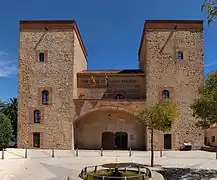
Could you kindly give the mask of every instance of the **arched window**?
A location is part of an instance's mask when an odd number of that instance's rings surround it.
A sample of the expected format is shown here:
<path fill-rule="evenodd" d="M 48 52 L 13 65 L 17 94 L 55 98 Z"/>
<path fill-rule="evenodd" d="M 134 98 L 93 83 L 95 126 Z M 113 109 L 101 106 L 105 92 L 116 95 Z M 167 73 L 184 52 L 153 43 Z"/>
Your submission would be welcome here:
<path fill-rule="evenodd" d="M 45 91 L 42 91 L 42 104 L 47 105 L 49 102 L 49 92 L 47 90 L 43 90 Z"/>
<path fill-rule="evenodd" d="M 183 52 L 179 51 L 177 53 L 177 59 L 179 60 L 183 60 Z"/>
<path fill-rule="evenodd" d="M 169 99 L 169 91 L 168 90 L 164 90 L 163 92 L 162 90 L 162 97 L 166 99 Z"/>
<path fill-rule="evenodd" d="M 34 123 L 40 123 L 41 117 L 40 111 L 38 110 L 34 110 Z"/>
<path fill-rule="evenodd" d="M 45 56 L 43 52 L 40 52 L 39 55 L 39 60 L 40 62 L 44 62 Z"/>
<path fill-rule="evenodd" d="M 124 99 L 124 96 L 121 94 L 117 94 L 116 97 L 116 99 Z"/>

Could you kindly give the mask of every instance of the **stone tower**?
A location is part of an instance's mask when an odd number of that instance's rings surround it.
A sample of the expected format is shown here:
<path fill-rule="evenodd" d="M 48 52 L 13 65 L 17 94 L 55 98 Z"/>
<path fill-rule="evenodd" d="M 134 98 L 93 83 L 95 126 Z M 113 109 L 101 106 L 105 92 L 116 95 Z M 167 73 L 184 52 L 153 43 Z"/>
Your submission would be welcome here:
<path fill-rule="evenodd" d="M 147 104 L 158 101 L 163 95 L 168 97 L 177 104 L 180 116 L 173 122 L 171 132 L 161 133 L 155 132 L 155 148 L 159 149 L 163 146 L 172 146 L 172 149 L 179 149 L 180 145 L 186 141 L 192 144 L 194 149 L 202 147 L 204 134 L 202 130 L 196 128 L 195 124 L 196 120 L 192 117 L 192 113 L 189 106 L 193 101 L 196 96 L 198 88 L 202 85 L 204 80 L 203 63 L 203 21 L 181 20 L 176 21 L 154 20 L 155 21 L 150 20 L 145 22 L 144 30 L 139 52 L 139 56 L 140 68 L 144 70 L 146 77 L 145 82 L 146 86 Z M 164 144 L 166 140 L 167 144 Z"/>
<path fill-rule="evenodd" d="M 75 21 L 21 21 L 20 26 L 19 76 L 18 119 L 18 147 L 37 147 L 37 144 L 40 144 L 40 148 L 44 148 L 73 149 L 74 144 L 72 136 L 73 130 L 72 124 L 74 109 L 73 98 L 77 98 L 77 72 L 87 69 L 86 52 L 83 44 Z"/>

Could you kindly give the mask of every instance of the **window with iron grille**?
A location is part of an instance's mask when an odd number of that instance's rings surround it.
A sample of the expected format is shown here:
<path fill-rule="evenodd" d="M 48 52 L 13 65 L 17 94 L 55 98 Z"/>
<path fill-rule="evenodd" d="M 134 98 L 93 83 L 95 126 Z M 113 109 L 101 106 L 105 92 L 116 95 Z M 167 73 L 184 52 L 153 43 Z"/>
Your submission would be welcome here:
<path fill-rule="evenodd" d="M 49 101 L 49 91 L 45 90 L 43 91 L 42 92 L 42 104 L 44 105 L 48 105 Z"/>
<path fill-rule="evenodd" d="M 179 60 L 183 60 L 184 56 L 183 57 L 183 52 L 179 51 L 177 53 L 177 59 Z"/>
<path fill-rule="evenodd" d="M 41 114 L 39 110 L 34 110 L 34 123 L 40 123 L 41 119 Z"/>

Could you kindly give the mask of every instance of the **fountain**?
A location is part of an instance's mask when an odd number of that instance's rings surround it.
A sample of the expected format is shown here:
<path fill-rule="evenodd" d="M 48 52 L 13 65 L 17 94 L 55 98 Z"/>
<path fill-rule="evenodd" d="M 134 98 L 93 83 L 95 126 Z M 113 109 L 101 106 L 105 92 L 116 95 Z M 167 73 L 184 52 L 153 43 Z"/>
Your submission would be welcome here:
<path fill-rule="evenodd" d="M 149 180 L 147 179 L 151 178 L 151 171 L 144 165 L 136 163 L 108 163 L 110 164 L 106 164 L 94 166 L 89 166 L 84 168 L 79 175 L 79 177 L 85 180 Z"/>

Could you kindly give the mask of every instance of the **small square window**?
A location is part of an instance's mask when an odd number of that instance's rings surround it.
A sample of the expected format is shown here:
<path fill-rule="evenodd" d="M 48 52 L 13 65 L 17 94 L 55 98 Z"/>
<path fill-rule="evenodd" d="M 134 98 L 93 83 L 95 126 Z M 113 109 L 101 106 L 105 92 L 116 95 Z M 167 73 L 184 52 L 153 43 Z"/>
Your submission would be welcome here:
<path fill-rule="evenodd" d="M 179 51 L 177 53 L 177 59 L 179 60 L 183 60 L 184 56 L 183 57 L 183 52 Z"/>
<path fill-rule="evenodd" d="M 39 60 L 40 62 L 44 62 L 45 60 L 45 54 L 41 52 L 39 54 Z"/>

